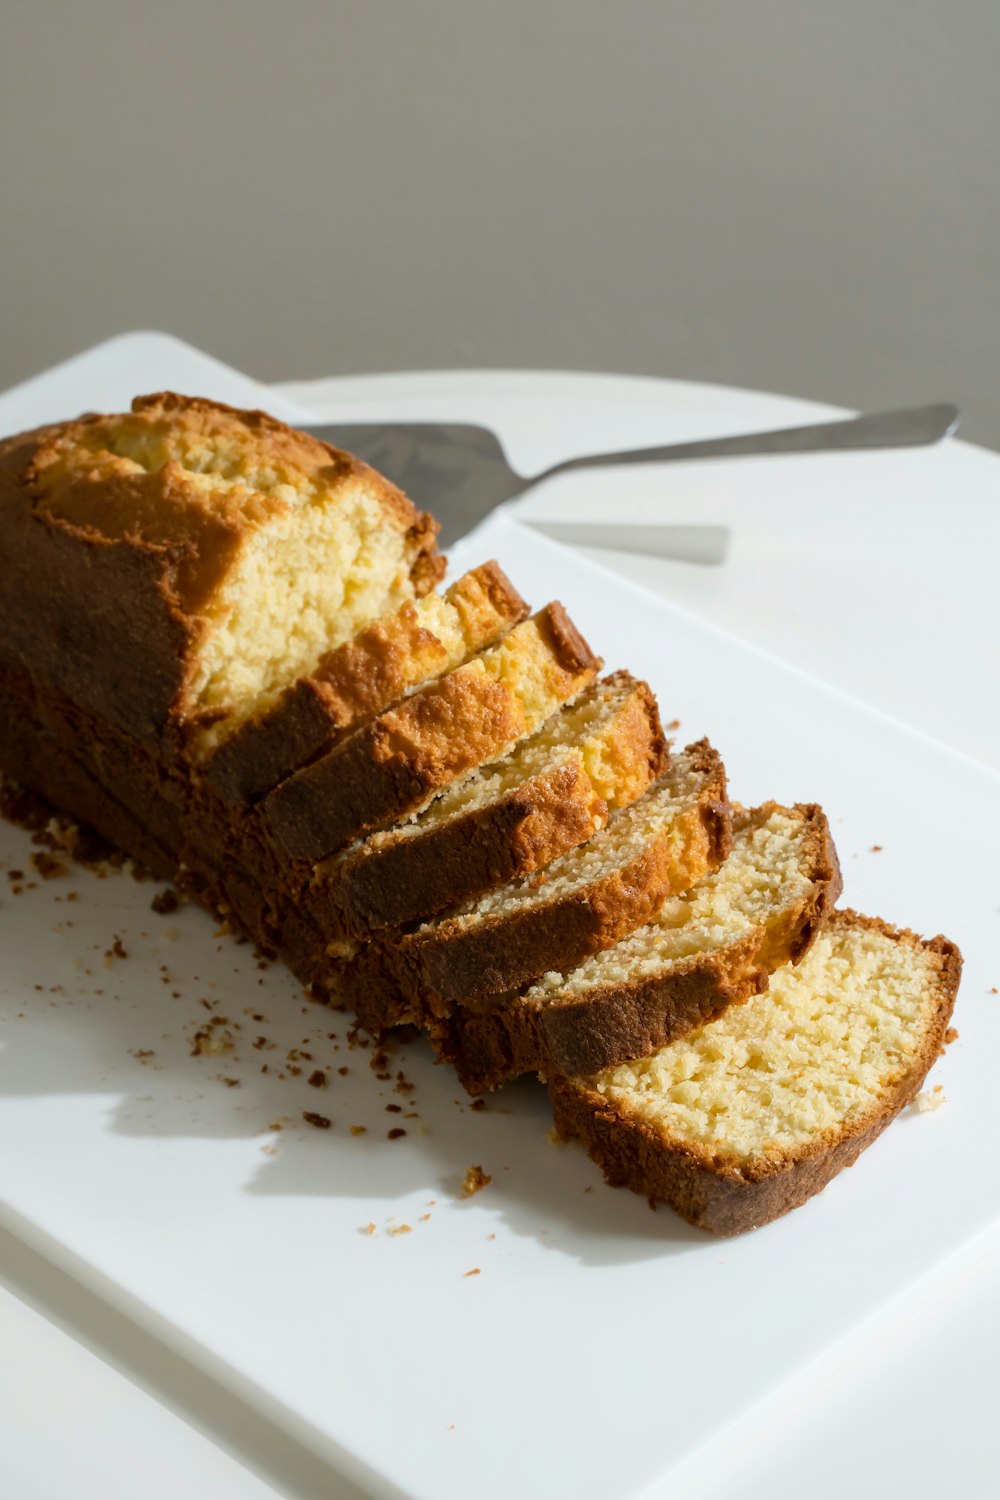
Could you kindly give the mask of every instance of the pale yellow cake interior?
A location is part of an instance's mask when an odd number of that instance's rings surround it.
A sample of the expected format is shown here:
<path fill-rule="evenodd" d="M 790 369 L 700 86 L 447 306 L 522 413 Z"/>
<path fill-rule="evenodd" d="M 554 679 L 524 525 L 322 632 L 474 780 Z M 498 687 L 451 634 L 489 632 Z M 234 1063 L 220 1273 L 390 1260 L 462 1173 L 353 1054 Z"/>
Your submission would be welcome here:
<path fill-rule="evenodd" d="M 782 968 L 772 976 L 770 989 L 645 1059 L 613 1068 L 584 1081 L 630 1117 L 650 1124 L 669 1142 L 693 1142 L 729 1159 L 745 1162 L 792 1151 L 829 1133 L 839 1134 L 870 1111 L 909 1067 L 923 1045 L 936 1007 L 937 955 L 915 944 L 901 941 L 865 926 L 834 926 L 821 933 L 800 966 Z"/>
<path fill-rule="evenodd" d="M 586 690 L 576 701 L 548 720 L 546 724 L 505 758 L 482 767 L 447 790 L 413 820 L 386 833 L 376 834 L 368 842 L 373 853 L 381 844 L 402 836 L 417 837 L 450 820 L 495 802 L 509 792 L 575 758 L 581 762 L 596 796 L 611 808 L 627 805 L 648 783 L 648 773 L 623 756 L 618 741 L 619 715 L 636 688 L 629 678 L 625 682 L 599 683 Z"/>
<path fill-rule="evenodd" d="M 310 469 L 221 423 L 217 431 L 204 422 L 187 429 L 168 414 L 159 420 L 144 412 L 90 425 L 84 429 L 85 449 L 117 458 L 120 472 L 157 471 L 170 462 L 181 467 L 186 485 L 210 501 L 224 493 L 227 506 L 246 523 L 238 555 L 205 607 L 207 630 L 199 649 L 190 697 L 192 713 L 217 711 L 242 717 L 263 697 L 284 686 L 310 667 L 321 653 L 352 637 L 365 624 L 412 596 L 410 548 L 403 523 L 388 515 L 375 479 L 364 471 L 332 475 L 326 484 L 323 469 Z M 72 450 L 66 456 L 67 466 L 74 462 Z"/>
<path fill-rule="evenodd" d="M 536 1000 L 564 993 L 577 995 L 646 978 L 701 953 L 723 949 L 752 933 L 758 926 L 779 923 L 785 912 L 799 905 L 812 879 L 806 861 L 809 825 L 792 811 L 776 808 L 761 822 L 741 810 L 735 814 L 733 848 L 726 862 L 685 893 L 667 899 L 655 918 L 612 947 L 590 957 L 566 975 L 550 970 L 527 994 Z"/>
<path fill-rule="evenodd" d="M 522 734 L 531 734 L 545 722 L 567 698 L 583 688 L 595 675 L 594 669 L 585 668 L 573 675 L 561 667 L 553 651 L 548 633 L 542 622 L 544 612 L 540 612 L 512 630 L 497 644 L 460 670 L 470 674 L 481 674 L 508 688 L 516 700 L 523 716 Z"/>
<path fill-rule="evenodd" d="M 538 873 L 513 880 L 458 909 L 454 915 L 474 919 L 492 917 L 557 899 L 596 881 L 638 857 L 653 840 L 666 837 L 678 845 L 675 856 L 679 863 L 687 859 L 691 839 L 707 839 L 696 816 L 693 824 L 683 816 L 695 811 L 705 784 L 705 777 L 686 753 L 676 756 L 665 773 L 637 803 L 614 814 L 607 825 L 584 845 L 559 856 Z"/>

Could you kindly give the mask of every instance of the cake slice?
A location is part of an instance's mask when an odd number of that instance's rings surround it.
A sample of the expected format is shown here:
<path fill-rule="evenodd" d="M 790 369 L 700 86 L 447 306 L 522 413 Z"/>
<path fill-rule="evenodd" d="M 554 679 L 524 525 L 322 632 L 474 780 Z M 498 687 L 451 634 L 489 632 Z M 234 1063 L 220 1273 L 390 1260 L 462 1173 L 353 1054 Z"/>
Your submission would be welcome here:
<path fill-rule="evenodd" d="M 732 850 L 724 864 L 683 895 L 668 899 L 651 922 L 568 972 L 549 972 L 522 995 L 455 1008 L 434 1027 L 437 1050 L 456 1067 L 467 1091 L 480 1094 L 523 1072 L 586 1074 L 648 1053 L 766 988 L 772 970 L 802 957 L 835 904 L 841 889 L 839 865 L 825 816 L 817 806 L 780 807 L 770 804 L 751 812 L 739 809 L 734 814 Z"/>
<path fill-rule="evenodd" d="M 332 747 L 363 722 L 386 710 L 423 682 L 454 669 L 471 656 L 493 644 L 528 615 L 528 608 L 497 563 L 488 562 L 459 578 L 443 596 L 432 592 L 416 602 L 408 599 L 395 614 L 379 620 L 336 649 L 324 653 L 311 671 L 280 691 L 263 699 L 243 722 L 224 721 L 218 743 L 212 745 L 203 771 L 211 788 L 226 804 L 239 805 L 258 800 L 286 777 Z"/>
<path fill-rule="evenodd" d="M 293 859 L 320 860 L 365 833 L 420 811 L 434 796 L 540 727 L 554 712 L 593 682 L 601 665 L 560 604 L 554 602 L 511 631 L 499 644 L 414 694 L 351 735 L 346 741 L 281 783 L 262 803 L 264 822 L 280 851 Z"/>
<path fill-rule="evenodd" d="M 137 398 L 130 414 L 86 417 L 0 443 L 0 577 L 0 631 L 5 655 L 60 691 L 156 748 L 161 757 L 178 752 L 178 731 L 203 731 L 221 719 L 248 713 L 260 697 L 307 671 L 320 653 L 355 635 L 364 625 L 433 587 L 444 568 L 434 544 L 436 523 L 366 465 L 259 412 L 240 412 L 206 400 L 164 394 Z"/>
<path fill-rule="evenodd" d="M 584 845 L 558 858 L 537 873 L 503 885 L 440 921 L 423 926 L 401 940 L 391 956 L 403 990 L 412 999 L 417 1020 L 432 1020 L 484 997 L 510 992 L 550 970 L 570 967 L 599 950 L 606 949 L 652 918 L 671 893 L 686 890 L 725 860 L 731 841 L 731 819 L 722 760 L 705 740 L 672 759 L 666 772 L 637 803 L 612 815 L 606 827 Z"/>
<path fill-rule="evenodd" d="M 620 671 L 594 685 L 503 760 L 489 764 L 435 800 L 417 819 L 374 835 L 339 858 L 321 863 L 313 879 L 308 901 L 320 919 L 334 920 L 359 937 L 373 929 L 408 924 L 464 902 L 491 888 L 533 871 L 585 841 L 606 824 L 611 811 L 632 804 L 665 769 L 668 753 L 654 697 L 646 684 Z"/>
<path fill-rule="evenodd" d="M 550 1088 L 558 1131 L 582 1141 L 609 1181 L 668 1204 L 692 1224 L 725 1236 L 763 1225 L 803 1203 L 853 1162 L 917 1093 L 944 1042 L 961 974 L 960 950 L 942 936 L 929 941 L 849 911 L 836 912 L 801 964 L 774 973 L 769 991 L 645 1058 L 580 1079 L 552 1078 Z"/>

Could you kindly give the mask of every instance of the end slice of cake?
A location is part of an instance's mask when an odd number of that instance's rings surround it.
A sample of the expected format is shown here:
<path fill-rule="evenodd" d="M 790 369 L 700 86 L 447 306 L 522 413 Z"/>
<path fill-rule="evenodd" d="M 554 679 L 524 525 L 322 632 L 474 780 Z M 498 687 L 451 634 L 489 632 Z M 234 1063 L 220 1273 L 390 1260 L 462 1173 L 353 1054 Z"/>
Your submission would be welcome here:
<path fill-rule="evenodd" d="M 692 1224 L 725 1236 L 766 1224 L 805 1202 L 858 1157 L 917 1093 L 942 1048 L 960 980 L 962 958 L 955 944 L 940 936 L 929 941 L 850 911 L 836 912 L 801 964 L 775 972 L 768 991 L 647 1057 L 580 1079 L 553 1078 L 549 1085 L 559 1132 L 582 1141 L 611 1184 L 628 1186 L 649 1199 L 665 1201 Z"/>

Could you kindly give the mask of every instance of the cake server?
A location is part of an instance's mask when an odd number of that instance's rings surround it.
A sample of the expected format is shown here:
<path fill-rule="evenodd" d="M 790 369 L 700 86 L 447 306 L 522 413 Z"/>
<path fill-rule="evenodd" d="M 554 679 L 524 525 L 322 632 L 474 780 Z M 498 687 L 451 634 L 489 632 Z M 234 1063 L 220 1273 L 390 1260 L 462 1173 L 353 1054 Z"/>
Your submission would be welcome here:
<path fill-rule="evenodd" d="M 947 402 L 794 427 L 630 450 L 583 455 L 560 461 L 531 476 L 521 475 L 510 465 L 497 434 L 484 427 L 462 423 L 392 422 L 307 425 L 304 430 L 365 460 L 401 487 L 417 505 L 432 510 L 441 525 L 440 544 L 450 547 L 500 505 L 554 476 L 585 469 L 753 455 L 929 445 L 956 431 L 959 409 Z M 532 523 L 549 535 L 565 540 L 706 562 L 720 562 L 725 554 L 726 528 L 699 526 L 631 526 L 623 522 L 585 523 L 552 519 Z"/>

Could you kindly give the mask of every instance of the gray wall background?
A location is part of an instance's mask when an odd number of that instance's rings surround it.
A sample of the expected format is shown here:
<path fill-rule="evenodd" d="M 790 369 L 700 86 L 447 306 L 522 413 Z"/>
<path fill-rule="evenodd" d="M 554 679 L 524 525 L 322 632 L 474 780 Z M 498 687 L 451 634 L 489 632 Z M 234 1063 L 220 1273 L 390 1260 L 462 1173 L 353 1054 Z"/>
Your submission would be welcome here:
<path fill-rule="evenodd" d="M 483 365 L 614 369 L 763 387 L 862 408 L 948 396 L 964 406 L 964 436 L 1000 447 L 1000 3 L 996 0 L 501 0 L 214 0 L 0 1 L 0 388 L 129 326 L 162 327 L 265 379 L 396 368 Z"/>

